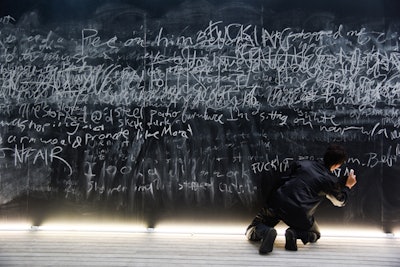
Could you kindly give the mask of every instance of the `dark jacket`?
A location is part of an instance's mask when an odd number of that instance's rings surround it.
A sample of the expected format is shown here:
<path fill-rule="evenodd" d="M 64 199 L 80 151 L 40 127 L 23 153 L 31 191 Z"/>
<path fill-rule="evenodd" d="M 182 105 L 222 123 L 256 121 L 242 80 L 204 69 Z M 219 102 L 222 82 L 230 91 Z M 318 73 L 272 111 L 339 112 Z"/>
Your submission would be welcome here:
<path fill-rule="evenodd" d="M 343 206 L 347 201 L 349 190 L 345 185 L 346 182 L 337 177 L 320 161 L 303 160 L 294 162 L 288 175 L 282 177 L 281 184 L 278 189 L 272 195 L 268 205 L 274 212 L 281 219 L 288 225 L 305 230 L 311 227 L 314 221 L 313 214 L 320 203 L 326 198 L 330 199 L 336 206 Z"/>

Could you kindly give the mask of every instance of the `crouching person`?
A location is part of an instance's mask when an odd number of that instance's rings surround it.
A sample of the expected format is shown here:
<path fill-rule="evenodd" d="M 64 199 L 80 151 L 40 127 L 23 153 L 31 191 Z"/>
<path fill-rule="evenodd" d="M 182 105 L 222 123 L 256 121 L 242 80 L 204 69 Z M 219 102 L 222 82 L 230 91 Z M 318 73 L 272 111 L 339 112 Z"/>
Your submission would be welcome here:
<path fill-rule="evenodd" d="M 344 206 L 347 202 L 349 191 L 357 182 L 353 171 L 351 171 L 346 179 L 342 179 L 334 175 L 333 171 L 340 167 L 347 159 L 347 155 L 345 150 L 342 146 L 336 145 L 330 145 L 327 149 L 322 160 L 305 160 L 295 161 L 292 165 L 287 175 L 281 177 L 279 187 L 273 192 L 265 205 L 256 216 L 248 227 L 246 233 L 247 238 L 252 241 L 262 241 L 259 250 L 259 254 L 267 254 L 273 250 L 273 246 L 277 233 L 274 228 L 281 220 L 290 227 L 285 231 L 285 250 L 297 251 L 297 239 L 301 240 L 303 244 L 316 242 L 321 236 L 319 228 L 314 218 L 314 214 L 319 204 L 327 197 L 335 206 Z"/>

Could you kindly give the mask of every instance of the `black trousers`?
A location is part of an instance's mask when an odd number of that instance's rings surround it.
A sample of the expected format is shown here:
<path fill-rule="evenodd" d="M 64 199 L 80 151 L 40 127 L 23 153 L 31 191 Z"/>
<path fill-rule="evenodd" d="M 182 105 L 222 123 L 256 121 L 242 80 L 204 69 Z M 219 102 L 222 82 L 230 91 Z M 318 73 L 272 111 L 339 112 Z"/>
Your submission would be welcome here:
<path fill-rule="evenodd" d="M 248 227 L 246 231 L 246 236 L 248 240 L 255 241 L 260 241 L 264 236 L 267 231 L 271 228 L 275 227 L 281 220 L 285 222 L 291 229 L 295 231 L 297 239 L 301 239 L 304 244 L 310 242 L 314 242 L 319 239 L 321 235 L 317 224 L 314 219 L 310 227 L 298 224 L 295 219 L 286 220 L 286 219 L 279 216 L 271 209 L 267 208 L 263 208 L 257 215 L 252 222 Z M 298 218 L 302 221 L 303 219 Z"/>

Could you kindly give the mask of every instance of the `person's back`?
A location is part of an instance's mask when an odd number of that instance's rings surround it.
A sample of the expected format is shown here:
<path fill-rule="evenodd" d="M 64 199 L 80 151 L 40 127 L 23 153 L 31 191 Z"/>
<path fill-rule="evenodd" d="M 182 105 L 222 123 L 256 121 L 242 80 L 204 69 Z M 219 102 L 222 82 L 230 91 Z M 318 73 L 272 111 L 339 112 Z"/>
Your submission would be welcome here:
<path fill-rule="evenodd" d="M 309 215 L 312 215 L 315 209 L 330 191 L 338 182 L 338 178 L 331 174 L 326 166 L 320 161 L 303 160 L 301 161 L 297 161 L 293 164 L 291 172 L 283 185 L 279 187 L 271 199 L 270 207 L 272 208 L 279 207 L 283 209 L 287 212 L 299 209 Z"/>

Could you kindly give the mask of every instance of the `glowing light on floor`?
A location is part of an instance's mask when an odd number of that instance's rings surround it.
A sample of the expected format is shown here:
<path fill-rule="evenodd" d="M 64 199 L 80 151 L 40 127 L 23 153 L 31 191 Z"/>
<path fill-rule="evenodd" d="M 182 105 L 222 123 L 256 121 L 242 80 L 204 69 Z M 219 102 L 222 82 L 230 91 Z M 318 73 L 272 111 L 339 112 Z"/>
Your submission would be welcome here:
<path fill-rule="evenodd" d="M 91 232 L 146 232 L 146 228 L 144 225 L 128 224 L 109 224 L 83 223 L 73 224 L 51 223 L 47 223 L 40 226 L 37 226 L 35 230 L 44 231 L 81 231 L 86 232 L 84 231 Z"/>
<path fill-rule="evenodd" d="M 30 230 L 32 226 L 31 223 L 27 222 L 9 222 L 5 223 L 0 223 L 0 231 L 25 231 Z"/>
<path fill-rule="evenodd" d="M 183 234 L 214 234 L 229 235 L 227 234 L 236 235 L 244 235 L 246 229 L 247 228 L 239 225 L 207 225 L 185 224 L 161 224 L 152 229 L 148 229 L 151 231 L 157 233 Z"/>
<path fill-rule="evenodd" d="M 348 238 L 355 237 L 353 238 L 362 237 L 374 237 L 378 238 L 383 237 L 391 237 L 396 235 L 396 233 L 392 233 L 388 234 L 379 229 L 377 229 L 366 227 L 359 227 L 355 228 L 353 227 L 345 228 L 331 227 L 329 228 L 322 228 L 321 231 L 323 236 L 336 237 L 350 237 Z"/>
<path fill-rule="evenodd" d="M 247 225 L 233 224 L 216 224 L 206 223 L 200 224 L 190 223 L 170 222 L 160 223 L 153 228 L 149 228 L 143 224 L 115 223 L 99 223 L 93 222 L 79 223 L 67 222 L 69 223 L 51 222 L 45 223 L 39 226 L 33 226 L 29 223 L 25 222 L 8 222 L 4 223 L 0 222 L 0 231 L 66 231 L 99 232 L 120 232 L 143 233 L 183 234 L 203 234 L 226 235 L 244 235 Z M 357 238 L 364 237 L 381 238 L 385 237 L 400 238 L 400 230 L 388 234 L 377 228 L 369 227 L 336 227 L 320 226 L 322 237 L 340 237 Z M 279 223 L 276 229 L 279 235 L 284 236 L 287 226 Z"/>

